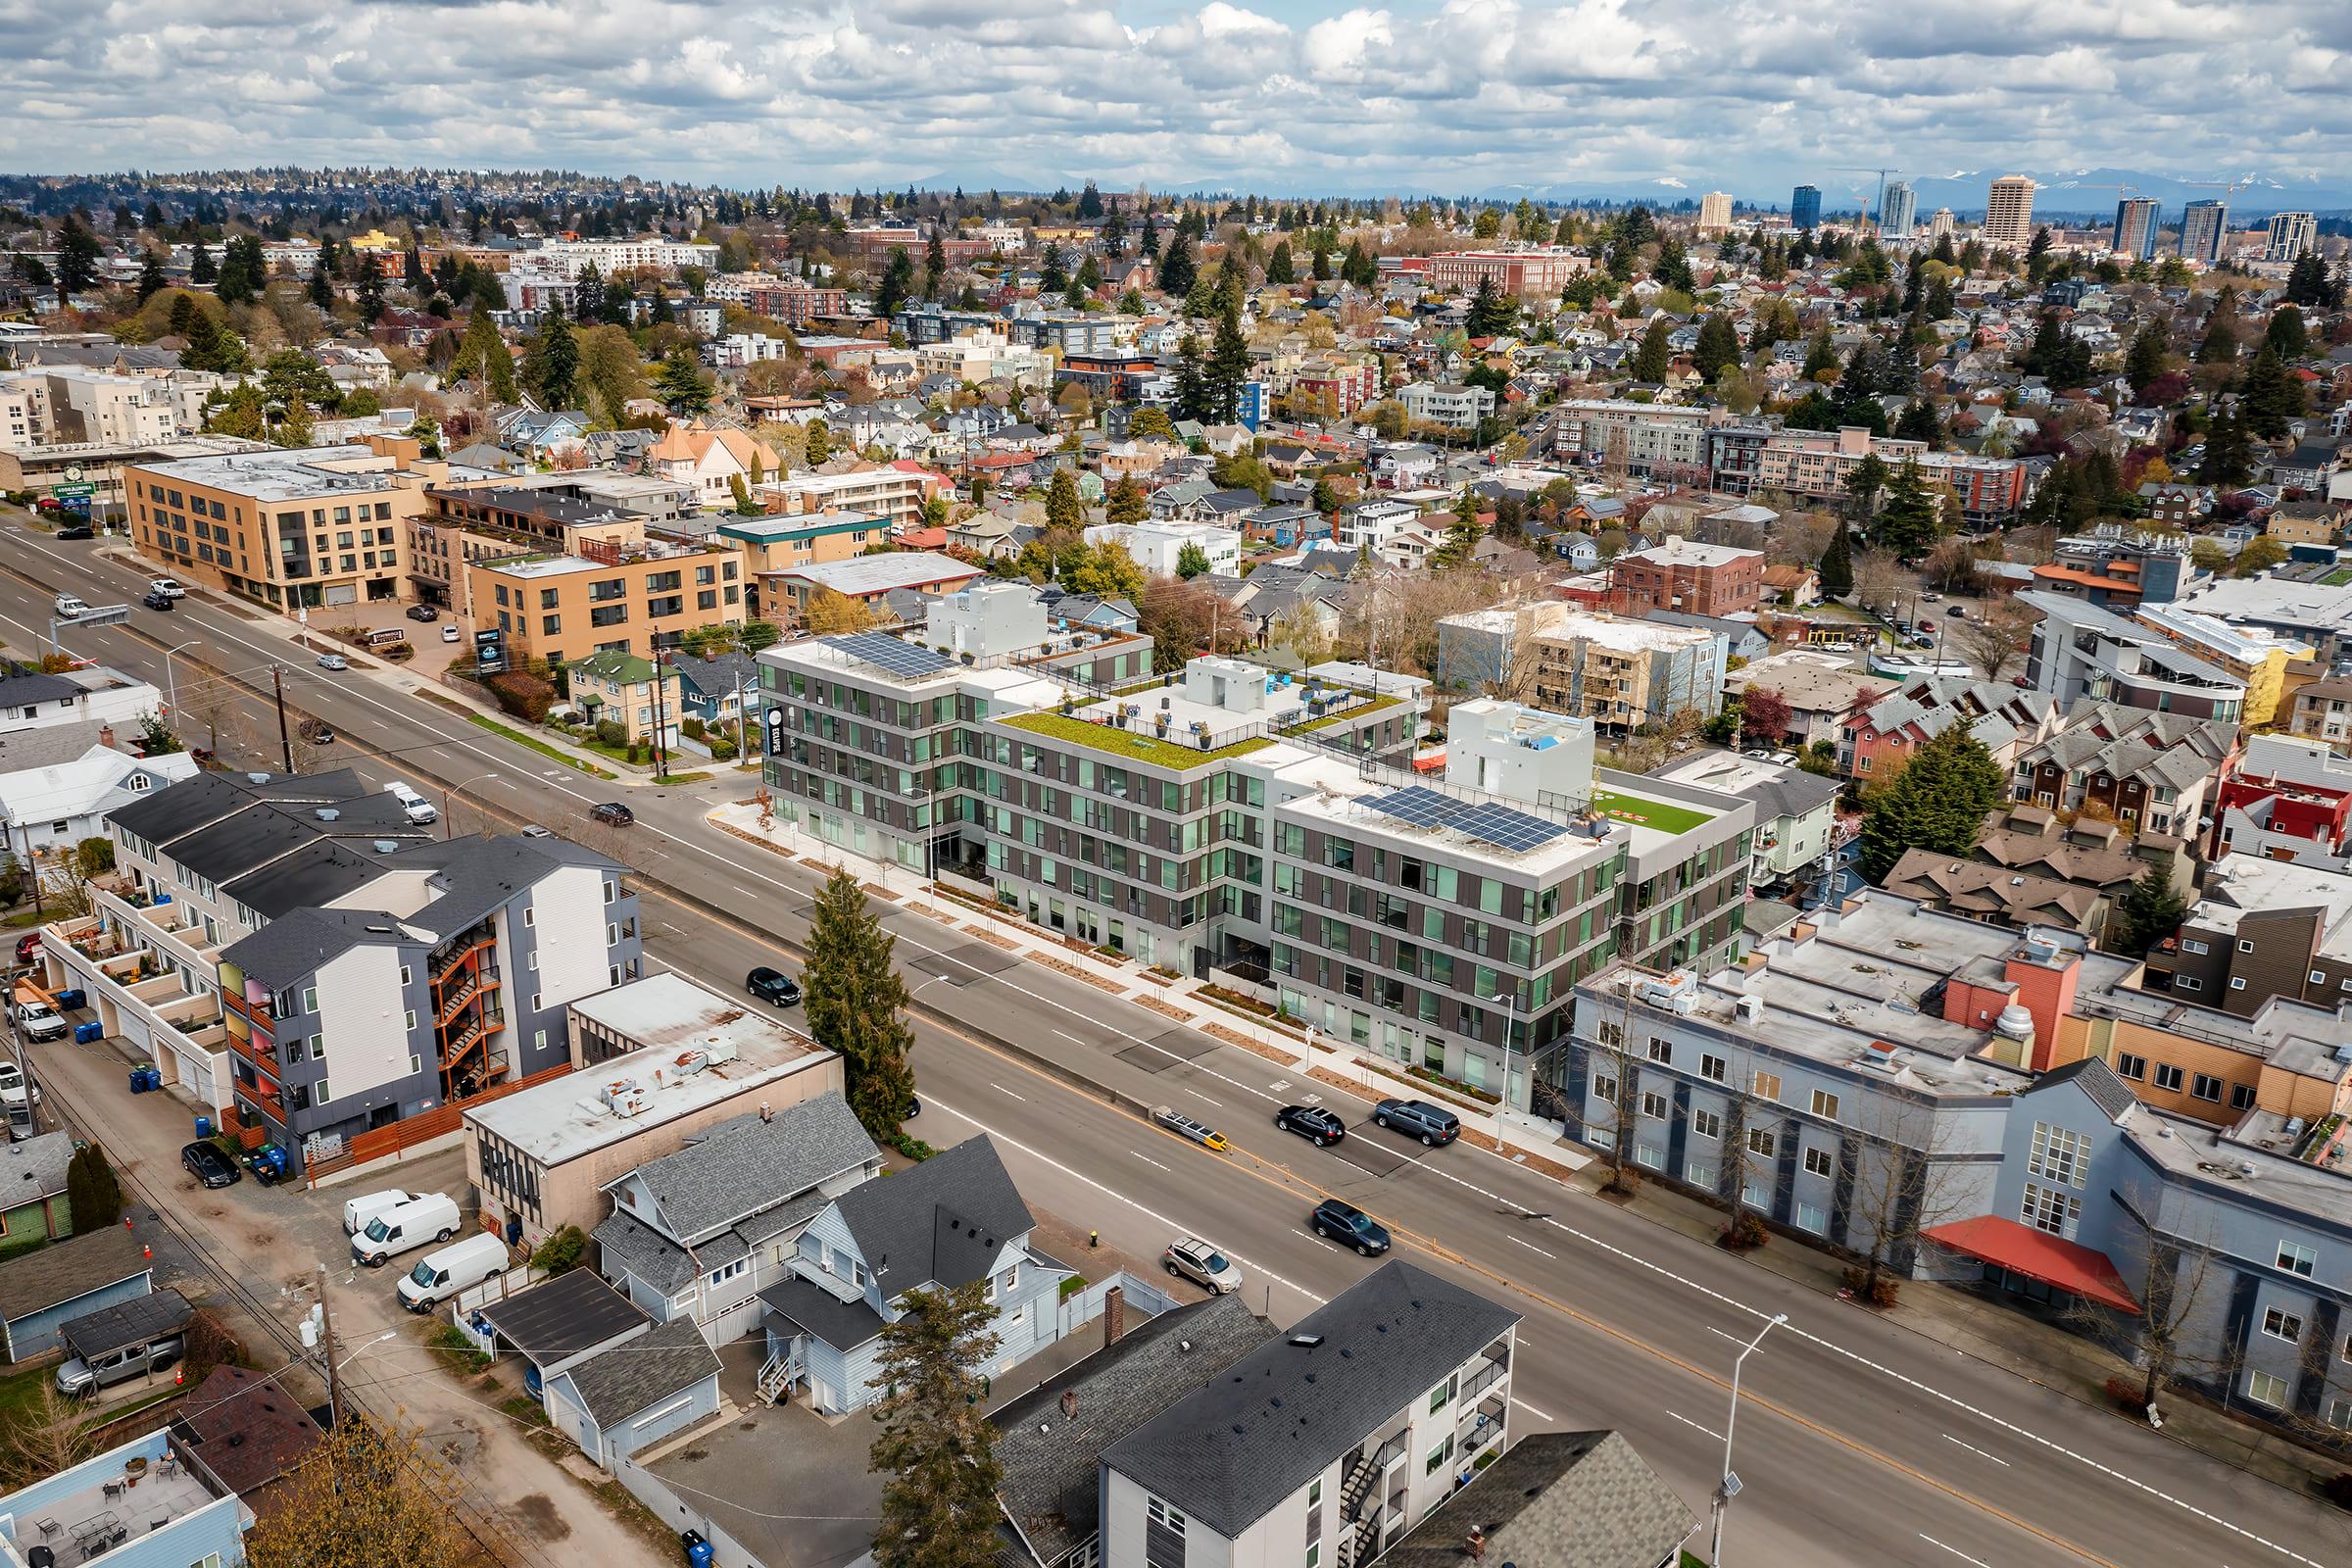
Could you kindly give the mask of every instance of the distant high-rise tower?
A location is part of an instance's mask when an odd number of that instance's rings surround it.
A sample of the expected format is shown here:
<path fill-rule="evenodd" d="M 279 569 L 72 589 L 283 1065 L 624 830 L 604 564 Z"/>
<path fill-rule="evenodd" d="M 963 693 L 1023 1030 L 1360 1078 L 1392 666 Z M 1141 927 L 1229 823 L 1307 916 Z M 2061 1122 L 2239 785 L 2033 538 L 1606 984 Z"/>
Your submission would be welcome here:
<path fill-rule="evenodd" d="M 2310 212 L 2281 212 L 2270 218 L 2264 260 L 2274 262 L 2292 262 L 2316 247 L 2316 219 Z"/>
<path fill-rule="evenodd" d="M 1889 237 L 1910 238 L 1916 224 L 1916 195 L 1907 181 L 1897 180 L 1886 185 L 1882 196 L 1879 222 L 1881 233 Z"/>
<path fill-rule="evenodd" d="M 1793 189 L 1790 210 L 1790 223 L 1794 229 L 1807 230 L 1819 227 L 1822 200 L 1820 188 L 1811 184 L 1800 184 Z"/>
<path fill-rule="evenodd" d="M 2027 245 L 2033 237 L 2033 206 L 2037 184 L 2031 178 L 2020 174 L 1999 177 L 1991 183 L 1983 231 L 1986 244 Z"/>
<path fill-rule="evenodd" d="M 2179 254 L 2185 260 L 2211 265 L 2218 263 L 2228 225 L 2228 205 L 2226 200 L 2215 199 L 2188 202 L 2183 211 Z"/>
<path fill-rule="evenodd" d="M 1928 227 L 1928 240 L 1932 244 L 1953 233 L 1956 226 L 1955 216 L 1949 208 L 1939 208 L 1931 217 Z"/>
<path fill-rule="evenodd" d="M 2137 259 L 2145 260 L 2154 257 L 2160 220 L 2161 202 L 2149 198 L 2126 198 L 2118 204 L 2112 239 L 2112 249 Z"/>
<path fill-rule="evenodd" d="M 1732 197 L 1730 193 L 1717 191 L 1704 194 L 1701 199 L 1697 228 L 1701 234 L 1721 233 L 1731 227 Z"/>

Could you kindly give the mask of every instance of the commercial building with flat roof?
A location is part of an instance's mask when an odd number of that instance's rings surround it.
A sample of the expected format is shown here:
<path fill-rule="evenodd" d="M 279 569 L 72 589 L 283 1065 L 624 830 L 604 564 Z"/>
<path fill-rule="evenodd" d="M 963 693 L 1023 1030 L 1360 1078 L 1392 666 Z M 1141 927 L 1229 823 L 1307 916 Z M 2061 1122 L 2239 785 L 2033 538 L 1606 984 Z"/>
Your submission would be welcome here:
<path fill-rule="evenodd" d="M 485 1224 L 527 1246 L 568 1223 L 592 1231 L 604 1216 L 603 1188 L 626 1173 L 684 1147 L 693 1135 L 735 1117 L 787 1106 L 845 1089 L 841 1059 L 800 1031 L 673 973 L 662 973 L 573 1001 L 567 1007 L 573 1072 L 465 1112 L 468 1177 L 479 1192 Z"/>
<path fill-rule="evenodd" d="M 740 624 L 749 617 L 742 557 L 725 545 L 684 545 L 640 536 L 633 540 L 575 539 L 575 553 L 509 556 L 466 563 L 466 602 L 476 630 L 494 625 L 505 632 L 511 662 L 543 657 L 556 665 L 610 650 L 648 659 L 660 650 L 676 646 L 686 632 L 708 626 Z"/>

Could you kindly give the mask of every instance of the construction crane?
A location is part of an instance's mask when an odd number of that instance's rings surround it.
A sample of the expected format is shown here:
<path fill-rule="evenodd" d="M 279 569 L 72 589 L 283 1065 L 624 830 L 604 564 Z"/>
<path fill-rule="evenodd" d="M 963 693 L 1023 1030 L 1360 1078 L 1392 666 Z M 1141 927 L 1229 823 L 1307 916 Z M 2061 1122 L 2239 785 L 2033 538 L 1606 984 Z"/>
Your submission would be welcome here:
<path fill-rule="evenodd" d="M 1887 175 L 1901 173 L 1901 170 L 1890 168 L 1876 168 L 1856 166 L 1830 166 L 1830 172 L 1872 172 L 1878 176 L 1877 197 L 1869 216 L 1872 226 L 1876 228 L 1883 222 L 1885 191 Z"/>

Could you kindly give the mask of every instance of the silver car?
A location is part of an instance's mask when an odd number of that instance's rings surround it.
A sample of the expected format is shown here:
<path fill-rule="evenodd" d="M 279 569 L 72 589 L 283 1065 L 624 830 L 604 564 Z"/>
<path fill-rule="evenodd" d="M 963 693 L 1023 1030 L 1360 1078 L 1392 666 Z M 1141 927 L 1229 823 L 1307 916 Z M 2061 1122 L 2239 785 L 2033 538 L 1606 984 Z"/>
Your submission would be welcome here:
<path fill-rule="evenodd" d="M 1166 1248 L 1163 1260 L 1169 1272 L 1187 1278 L 1216 1294 L 1229 1294 L 1241 1288 L 1244 1276 L 1240 1268 L 1206 1242 L 1194 1238 L 1183 1238 Z"/>

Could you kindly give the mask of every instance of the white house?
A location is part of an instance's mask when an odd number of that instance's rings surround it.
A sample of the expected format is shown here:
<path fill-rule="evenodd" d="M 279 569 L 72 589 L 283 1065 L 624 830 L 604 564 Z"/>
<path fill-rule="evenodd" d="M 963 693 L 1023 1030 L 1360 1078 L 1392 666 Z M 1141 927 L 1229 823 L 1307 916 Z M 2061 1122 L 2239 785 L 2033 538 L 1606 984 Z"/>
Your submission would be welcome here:
<path fill-rule="evenodd" d="M 154 789 L 193 776 L 199 770 L 195 760 L 184 753 L 143 759 L 106 745 L 94 745 L 74 760 L 0 774 L 0 825 L 9 846 L 19 854 L 70 847 L 87 837 L 107 837 L 106 814 Z"/>
<path fill-rule="evenodd" d="M 1110 523 L 1092 525 L 1084 530 L 1087 544 L 1119 543 L 1149 575 L 1175 575 L 1186 547 L 1195 545 L 1207 556 L 1208 571 L 1227 576 L 1239 575 L 1241 533 L 1235 530 L 1207 524 L 1176 521 L 1154 521 L 1138 523 Z"/>

